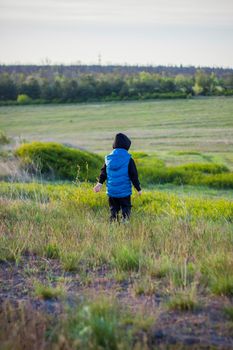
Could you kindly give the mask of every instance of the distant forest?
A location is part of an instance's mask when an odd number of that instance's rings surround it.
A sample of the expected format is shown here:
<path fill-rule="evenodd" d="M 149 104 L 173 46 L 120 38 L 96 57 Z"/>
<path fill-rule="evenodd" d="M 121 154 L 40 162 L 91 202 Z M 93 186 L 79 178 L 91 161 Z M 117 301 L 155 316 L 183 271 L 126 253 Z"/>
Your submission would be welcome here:
<path fill-rule="evenodd" d="M 121 66 L 111 65 L 107 66 L 95 65 L 43 65 L 39 66 L 35 65 L 0 65 L 0 105 L 44 103 L 67 103 L 101 101 L 134 100 L 138 100 L 162 98 L 189 98 L 195 96 L 228 96 L 233 95 L 233 69 L 204 67 L 182 66 Z"/>

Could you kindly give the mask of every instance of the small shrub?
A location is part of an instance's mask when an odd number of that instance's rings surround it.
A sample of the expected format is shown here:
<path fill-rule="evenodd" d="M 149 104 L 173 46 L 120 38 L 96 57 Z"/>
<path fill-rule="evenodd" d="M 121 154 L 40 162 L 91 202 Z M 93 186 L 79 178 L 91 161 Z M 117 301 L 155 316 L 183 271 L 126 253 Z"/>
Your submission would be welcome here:
<path fill-rule="evenodd" d="M 166 166 L 162 160 L 154 158 L 146 157 L 148 158 L 136 158 L 137 166 L 138 164 L 139 174 L 142 180 L 142 184 L 146 185 L 151 184 L 158 184 L 173 183 L 177 185 L 191 184 L 194 185 L 208 185 L 213 187 L 226 188 L 233 188 L 232 182 L 233 180 L 232 173 L 229 173 L 229 169 L 225 165 L 210 163 L 189 163 L 181 165 L 175 166 Z"/>
<path fill-rule="evenodd" d="M 159 177 L 160 183 L 173 183 L 178 185 L 183 184 L 193 184 L 197 185 L 204 184 L 203 181 L 205 174 L 218 174 L 227 172 L 230 170 L 226 166 L 222 165 L 205 163 L 191 163 L 178 166 L 164 168 L 161 172 L 157 172 Z"/>
<path fill-rule="evenodd" d="M 192 173 L 197 172 L 201 173 L 214 174 L 218 174 L 228 172 L 229 170 L 225 165 L 210 163 L 189 163 L 180 166 L 174 167 L 174 168 L 192 172 Z"/>
<path fill-rule="evenodd" d="M 17 99 L 17 103 L 19 104 L 26 105 L 24 104 L 29 104 L 32 100 L 28 95 L 24 94 L 19 94 L 21 95 L 18 95 Z"/>
<path fill-rule="evenodd" d="M 22 145 L 16 150 L 16 154 L 21 160 L 21 165 L 25 168 L 32 172 L 38 172 L 45 176 L 52 176 L 59 179 L 75 180 L 78 172 L 78 180 L 83 181 L 88 180 L 95 181 L 103 162 L 101 157 L 88 152 L 70 148 L 57 143 L 51 142 L 44 143 L 42 142 L 34 142 Z"/>
<path fill-rule="evenodd" d="M 179 156 L 186 155 L 196 155 L 201 156 L 202 154 L 203 153 L 193 150 L 194 151 L 190 150 L 186 151 L 185 150 L 183 151 L 177 151 L 171 152 L 174 154 Z"/>
<path fill-rule="evenodd" d="M 201 178 L 201 179 L 199 182 L 199 184 L 205 185 L 211 187 L 219 189 L 233 189 L 233 174 L 232 172 L 230 173 L 225 173 L 219 174 L 207 175 Z"/>

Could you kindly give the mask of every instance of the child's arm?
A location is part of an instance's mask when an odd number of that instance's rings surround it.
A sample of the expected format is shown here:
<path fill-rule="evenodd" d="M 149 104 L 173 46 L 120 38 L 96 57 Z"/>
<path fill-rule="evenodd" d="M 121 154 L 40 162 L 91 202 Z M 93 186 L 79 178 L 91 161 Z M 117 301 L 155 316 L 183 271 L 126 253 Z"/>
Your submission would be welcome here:
<path fill-rule="evenodd" d="M 106 165 L 105 163 L 101 169 L 101 172 L 99 177 L 99 181 L 98 182 L 94 188 L 95 193 L 96 192 L 99 192 L 101 189 L 103 184 L 107 178 Z"/>
<path fill-rule="evenodd" d="M 136 165 L 133 159 L 131 158 L 129 162 L 129 166 L 128 168 L 130 180 L 132 181 L 133 185 L 138 192 L 139 195 L 143 194 L 142 193 L 142 192 L 138 176 L 138 174 L 137 170 Z"/>

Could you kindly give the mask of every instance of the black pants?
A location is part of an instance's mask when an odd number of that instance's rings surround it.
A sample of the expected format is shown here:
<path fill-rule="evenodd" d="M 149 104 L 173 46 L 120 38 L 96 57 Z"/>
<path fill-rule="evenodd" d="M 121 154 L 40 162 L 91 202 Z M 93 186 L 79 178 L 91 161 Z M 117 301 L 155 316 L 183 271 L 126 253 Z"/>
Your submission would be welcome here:
<path fill-rule="evenodd" d="M 121 198 L 109 197 L 110 215 L 110 221 L 114 221 L 119 219 L 118 216 L 118 215 L 121 209 L 122 212 L 123 221 L 129 219 L 131 211 L 131 196 Z"/>

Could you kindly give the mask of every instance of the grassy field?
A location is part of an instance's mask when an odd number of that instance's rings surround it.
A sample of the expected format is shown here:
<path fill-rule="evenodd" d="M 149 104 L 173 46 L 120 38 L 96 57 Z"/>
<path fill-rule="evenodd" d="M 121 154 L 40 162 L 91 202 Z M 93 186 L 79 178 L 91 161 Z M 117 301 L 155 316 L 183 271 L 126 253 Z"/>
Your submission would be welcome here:
<path fill-rule="evenodd" d="M 230 349 L 232 344 L 232 321 L 233 269 L 232 249 L 233 229 L 233 202 L 223 199 L 206 199 L 191 197 L 184 198 L 155 191 L 148 192 L 142 197 L 133 197 L 133 214 L 130 224 L 109 224 L 106 197 L 104 193 L 94 194 L 90 185 L 47 185 L 2 183 L 0 212 L 1 226 L 0 244 L 1 270 L 0 344 L 6 348 L 31 349 L 31 336 L 34 340 L 34 348 L 53 349 L 186 349 L 187 343 L 191 349 L 197 349 L 201 342 L 203 349 L 214 348 Z"/>
<path fill-rule="evenodd" d="M 0 182 L 0 349 L 92 350 L 213 349 L 233 349 L 233 259 L 232 255 L 233 229 L 233 98 L 208 98 L 192 100 L 46 106 L 0 107 L 1 130 L 14 139 L 9 145 L 1 146 L 0 165 L 0 176 L 7 181 Z M 12 154 L 19 137 L 29 140 L 53 140 L 103 154 L 109 152 L 114 134 L 119 131 L 125 132 L 134 140 L 132 149 L 143 184 L 143 196 L 133 195 L 132 217 L 129 223 L 109 223 L 108 204 L 104 189 L 98 195 L 92 191 L 93 184 L 76 181 L 72 182 L 46 181 L 19 170 L 19 161 Z M 10 170 L 11 176 L 5 176 Z"/>
<path fill-rule="evenodd" d="M 228 153 L 233 151 L 233 98 L 211 98 L 171 101 L 126 102 L 98 104 L 54 105 L 11 107 L 0 107 L 0 114 L 1 127 L 9 136 L 20 137 L 30 140 L 51 140 L 70 144 L 97 152 L 110 150 L 114 134 L 119 131 L 127 133 L 133 140 L 132 150 L 143 150 L 147 152 L 186 150 L 192 150 L 217 153 L 222 152 Z"/>

